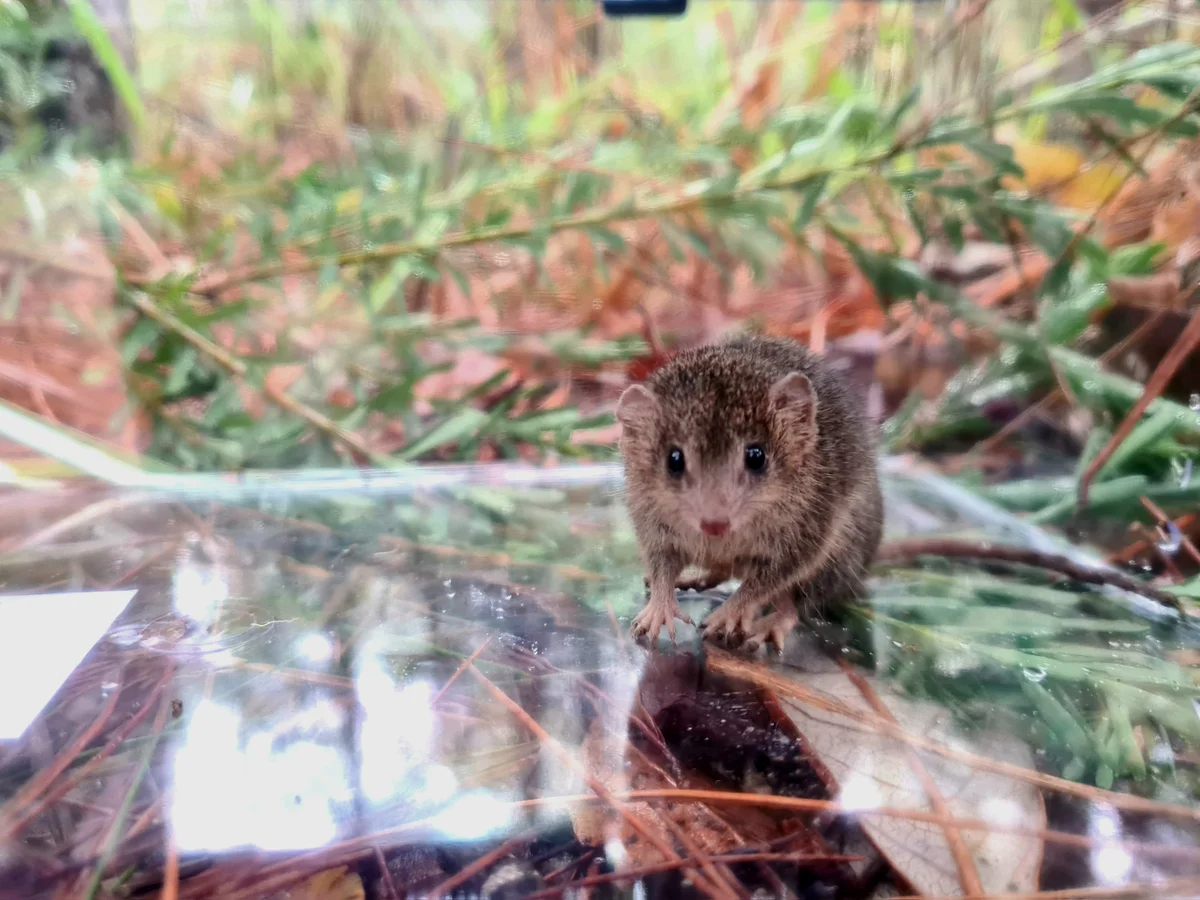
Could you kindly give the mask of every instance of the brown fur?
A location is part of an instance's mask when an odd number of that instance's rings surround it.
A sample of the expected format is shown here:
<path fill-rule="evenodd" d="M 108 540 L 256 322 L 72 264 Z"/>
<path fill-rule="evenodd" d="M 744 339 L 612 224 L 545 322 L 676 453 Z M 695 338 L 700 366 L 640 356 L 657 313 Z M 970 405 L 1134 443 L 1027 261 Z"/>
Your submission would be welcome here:
<path fill-rule="evenodd" d="M 621 448 L 625 463 L 628 503 L 648 574 L 651 599 L 634 624 L 634 632 L 656 637 L 663 624 L 674 638 L 674 618 L 681 618 L 673 590 L 686 565 L 698 565 L 719 578 L 731 571 L 743 581 L 736 593 L 703 623 L 708 634 L 746 638 L 752 646 L 768 640 L 778 645 L 797 620 L 796 602 L 808 608 L 843 600 L 857 593 L 882 536 L 882 509 L 875 450 L 868 423 L 835 371 L 803 346 L 785 339 L 739 337 L 724 343 L 684 352 L 624 395 L 617 413 L 624 427 Z M 742 454 L 747 443 L 762 443 L 768 456 L 764 475 L 747 472 Z M 666 460 L 671 447 L 683 449 L 687 471 L 681 479 L 668 474 Z M 704 535 L 699 521 L 728 517 L 731 531 L 719 539 Z M 759 615 L 770 603 L 775 613 Z"/>

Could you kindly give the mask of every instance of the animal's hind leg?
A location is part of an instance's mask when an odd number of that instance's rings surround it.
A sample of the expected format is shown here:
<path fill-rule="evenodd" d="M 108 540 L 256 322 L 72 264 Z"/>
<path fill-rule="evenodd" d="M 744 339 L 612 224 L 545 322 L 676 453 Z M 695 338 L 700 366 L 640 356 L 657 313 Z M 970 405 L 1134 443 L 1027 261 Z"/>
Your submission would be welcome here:
<path fill-rule="evenodd" d="M 753 652 L 766 643 L 772 644 L 781 652 L 787 636 L 800 621 L 795 601 L 792 595 L 788 593 L 776 599 L 773 604 L 774 611 L 756 620 L 747 632 L 743 646 L 748 651 Z"/>
<path fill-rule="evenodd" d="M 799 623 L 801 611 L 808 613 L 822 609 L 850 599 L 861 590 L 861 579 L 856 573 L 848 572 L 843 568 L 831 567 L 818 573 L 814 577 L 774 600 L 772 612 L 756 620 L 746 632 L 745 649 L 752 652 L 767 643 L 773 644 L 781 652 L 787 636 Z"/>

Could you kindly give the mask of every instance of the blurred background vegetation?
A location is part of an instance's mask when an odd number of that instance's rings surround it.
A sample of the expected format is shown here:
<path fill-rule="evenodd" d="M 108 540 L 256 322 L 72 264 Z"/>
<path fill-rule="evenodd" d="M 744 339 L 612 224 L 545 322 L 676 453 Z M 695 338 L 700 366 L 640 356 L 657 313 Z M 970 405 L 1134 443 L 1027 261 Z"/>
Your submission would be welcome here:
<path fill-rule="evenodd" d="M 608 20 L 593 2 L 416 0 L 0 0 L 0 478 L 23 483 L 76 471 L 105 477 L 107 461 L 153 470 L 229 470 L 448 461 L 607 459 L 614 455 L 613 400 L 672 352 L 740 326 L 793 336 L 832 356 L 862 388 L 890 452 L 918 452 L 1007 507 L 1056 525 L 1073 520 L 1077 481 L 1103 450 L 1089 502 L 1124 555 L 1139 547 L 1156 566 L 1177 564 L 1154 548 L 1188 541 L 1198 488 L 1190 478 L 1200 435 L 1200 364 L 1189 325 L 1200 250 L 1200 46 L 1193 4 L 1020 0 L 914 3 L 696 1 L 681 20 Z M 1141 397 L 1128 437 L 1111 437 Z"/>

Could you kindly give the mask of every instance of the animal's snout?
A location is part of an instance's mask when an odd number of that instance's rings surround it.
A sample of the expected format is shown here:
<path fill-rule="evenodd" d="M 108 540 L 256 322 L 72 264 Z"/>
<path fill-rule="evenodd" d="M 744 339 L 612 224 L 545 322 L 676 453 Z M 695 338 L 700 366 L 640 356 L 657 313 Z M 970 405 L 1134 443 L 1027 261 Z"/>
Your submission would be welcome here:
<path fill-rule="evenodd" d="M 712 537 L 720 537 L 725 535 L 730 529 L 730 523 L 728 519 L 721 519 L 719 520 L 702 520 L 700 523 L 700 528 L 703 533 Z"/>

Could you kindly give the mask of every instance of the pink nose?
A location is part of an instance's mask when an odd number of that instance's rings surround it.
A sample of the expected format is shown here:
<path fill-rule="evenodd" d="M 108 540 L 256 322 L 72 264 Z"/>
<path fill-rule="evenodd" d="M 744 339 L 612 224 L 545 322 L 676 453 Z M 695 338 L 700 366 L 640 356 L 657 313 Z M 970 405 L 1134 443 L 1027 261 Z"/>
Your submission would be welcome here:
<path fill-rule="evenodd" d="M 729 531 L 730 523 L 728 520 L 703 520 L 700 524 L 700 528 L 704 534 L 714 537 L 720 537 L 724 535 Z"/>

